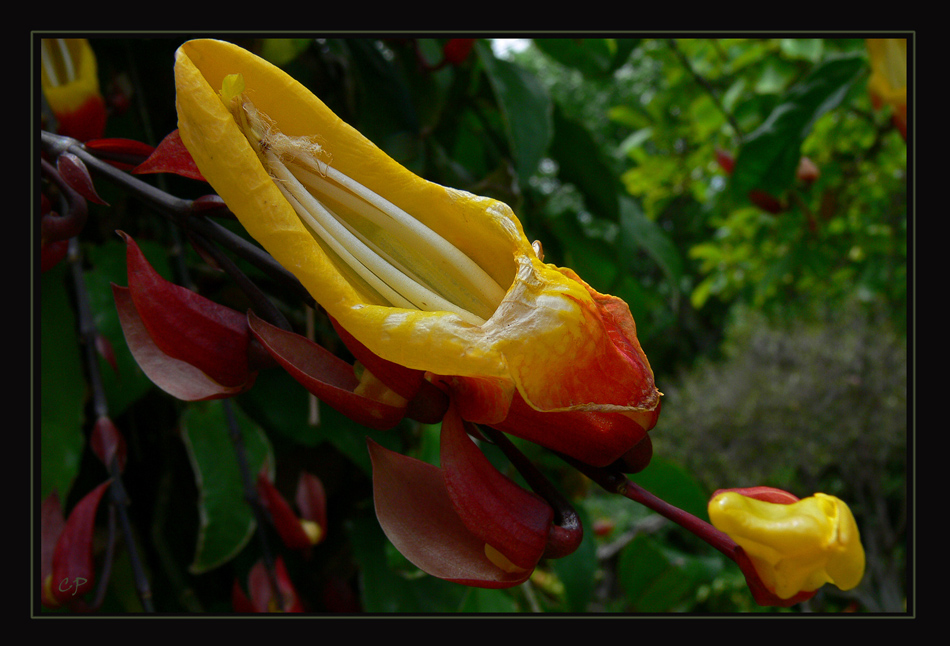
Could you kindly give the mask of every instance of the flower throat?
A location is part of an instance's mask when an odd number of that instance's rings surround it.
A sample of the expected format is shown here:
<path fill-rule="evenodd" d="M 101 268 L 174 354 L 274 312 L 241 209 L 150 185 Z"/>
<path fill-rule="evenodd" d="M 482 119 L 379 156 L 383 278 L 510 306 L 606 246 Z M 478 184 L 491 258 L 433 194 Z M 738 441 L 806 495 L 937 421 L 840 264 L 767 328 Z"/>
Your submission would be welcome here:
<path fill-rule="evenodd" d="M 427 311 L 445 311 L 454 313 L 470 324 L 480 325 L 490 318 L 507 291 L 470 258 L 449 242 L 400 208 L 330 165 L 331 157 L 322 145 L 307 137 L 290 137 L 277 130 L 273 123 L 253 105 L 244 93 L 243 77 L 230 74 L 223 81 L 221 96 L 269 174 L 303 223 L 330 255 L 353 273 L 385 303 L 397 307 Z"/>

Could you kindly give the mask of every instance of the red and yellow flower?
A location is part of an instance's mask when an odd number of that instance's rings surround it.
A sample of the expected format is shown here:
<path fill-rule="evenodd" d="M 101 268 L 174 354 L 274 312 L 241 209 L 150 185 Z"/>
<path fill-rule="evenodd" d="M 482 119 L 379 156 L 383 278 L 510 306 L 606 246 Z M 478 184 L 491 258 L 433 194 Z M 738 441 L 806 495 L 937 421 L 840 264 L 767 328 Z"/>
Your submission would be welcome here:
<path fill-rule="evenodd" d="M 768 487 L 756 487 L 747 489 L 722 490 L 715 493 L 708 506 L 710 520 L 715 527 L 733 539 L 751 563 L 765 590 L 783 600 L 799 601 L 810 596 L 825 583 L 831 583 L 843 590 L 849 590 L 860 584 L 865 568 L 865 556 L 856 522 L 848 506 L 838 498 L 821 493 L 802 499 L 784 491 Z"/>
<path fill-rule="evenodd" d="M 655 422 L 660 398 L 626 303 L 595 291 L 570 270 L 543 263 L 507 204 L 435 184 L 412 174 L 330 111 L 317 97 L 278 68 L 232 44 L 212 39 L 186 42 L 177 53 L 176 76 L 180 136 L 204 176 L 255 239 L 295 276 L 335 321 L 373 356 L 419 373 L 448 392 L 464 420 L 491 425 L 594 465 L 609 465 L 636 445 Z M 386 386 L 399 393 L 399 384 L 376 375 Z"/>
<path fill-rule="evenodd" d="M 84 141 L 101 137 L 105 127 L 107 111 L 99 86 L 96 58 L 87 39 L 42 39 L 41 44 L 41 85 L 44 96 L 57 122 L 57 133 Z"/>

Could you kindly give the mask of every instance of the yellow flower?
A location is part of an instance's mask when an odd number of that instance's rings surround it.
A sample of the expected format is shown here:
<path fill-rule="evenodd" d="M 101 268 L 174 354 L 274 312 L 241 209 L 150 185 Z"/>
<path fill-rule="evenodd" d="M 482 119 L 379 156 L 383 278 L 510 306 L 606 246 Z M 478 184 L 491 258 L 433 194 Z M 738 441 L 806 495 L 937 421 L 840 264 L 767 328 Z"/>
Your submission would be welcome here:
<path fill-rule="evenodd" d="M 101 137 L 105 126 L 106 116 L 105 102 L 100 93 L 95 55 L 86 39 L 42 39 L 41 44 L 41 86 L 48 105 L 58 121 L 57 129 L 60 134 L 84 141 Z"/>
<path fill-rule="evenodd" d="M 427 373 L 430 379 L 449 388 L 469 421 L 498 424 L 506 418 L 513 400 L 522 399 L 536 412 L 583 411 L 626 416 L 646 427 L 660 400 L 649 364 L 638 342 L 629 308 L 618 298 L 597 293 L 570 270 L 543 263 L 510 208 L 502 202 L 431 183 L 405 169 L 333 113 L 307 89 L 273 65 L 232 44 L 212 39 L 185 42 L 176 55 L 176 78 L 180 136 L 201 171 L 255 240 L 301 281 L 318 303 L 350 334 L 380 358 Z"/>
<path fill-rule="evenodd" d="M 877 100 L 891 104 L 897 107 L 906 105 L 907 86 L 907 62 L 906 39 L 867 39 L 866 43 L 869 51 L 871 67 L 871 76 L 869 80 L 869 88 L 872 94 Z"/>
<path fill-rule="evenodd" d="M 843 590 L 852 589 L 860 583 L 865 569 L 865 557 L 856 523 L 848 506 L 838 498 L 821 493 L 798 501 L 788 493 L 788 500 L 776 502 L 727 490 L 714 495 L 707 508 L 713 525 L 731 537 L 748 555 L 764 585 L 781 599 L 788 599 L 801 592 L 815 591 L 825 583 L 832 583 Z"/>
<path fill-rule="evenodd" d="M 871 70 L 868 86 L 873 105 L 878 108 L 885 104 L 891 105 L 894 111 L 892 120 L 901 133 L 906 139 L 907 115 L 907 39 L 867 39 L 866 43 L 869 51 Z"/>

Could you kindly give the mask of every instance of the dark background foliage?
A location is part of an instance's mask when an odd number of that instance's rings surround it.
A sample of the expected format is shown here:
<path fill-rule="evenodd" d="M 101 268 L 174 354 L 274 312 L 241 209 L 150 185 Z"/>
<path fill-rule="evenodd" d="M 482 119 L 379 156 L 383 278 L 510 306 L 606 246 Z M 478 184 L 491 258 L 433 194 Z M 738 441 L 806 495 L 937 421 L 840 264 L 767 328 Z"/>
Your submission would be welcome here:
<path fill-rule="evenodd" d="M 804 608 L 819 611 L 899 612 L 905 610 L 907 557 L 907 147 L 886 109 L 873 109 L 867 91 L 868 59 L 862 38 L 534 38 L 511 43 L 479 39 L 466 57 L 444 65 L 445 38 L 328 38 L 233 40 L 285 68 L 346 120 L 411 170 L 433 181 L 501 199 L 513 206 L 530 238 L 542 241 L 546 261 L 572 267 L 594 287 L 628 301 L 664 398 L 652 465 L 637 478 L 644 486 L 701 516 L 714 489 L 768 483 L 804 496 L 822 490 L 845 499 L 855 512 L 870 559 L 866 581 L 850 594 L 825 589 Z M 757 611 L 735 566 L 627 500 L 613 500 L 533 447 L 524 447 L 576 501 L 589 531 L 577 555 L 542 565 L 531 582 L 507 592 L 470 589 L 420 575 L 387 543 L 373 516 L 365 430 L 324 406 L 316 424 L 307 394 L 284 374 L 272 370 L 237 402 L 253 460 L 273 460 L 278 486 L 289 493 L 301 469 L 317 473 L 326 484 L 330 517 L 327 540 L 307 559 L 285 553 L 292 579 L 311 610 L 319 612 L 712 612 Z M 156 606 L 164 612 L 228 612 L 233 582 L 243 584 L 258 555 L 248 537 L 253 528 L 233 478 L 213 470 L 232 457 L 218 404 L 183 405 L 153 387 L 130 358 L 118 325 L 109 284 L 125 285 L 124 246 L 113 232 L 126 230 L 165 277 L 181 282 L 186 275 L 206 297 L 243 311 L 243 296 L 135 197 L 102 181 L 96 186 L 109 206 L 90 205 L 90 221 L 81 237 L 84 274 L 99 331 L 116 348 L 119 370 L 102 365 L 111 414 L 130 445 L 126 475 L 136 535 L 145 557 Z M 59 266 L 36 280 L 41 289 L 41 497 L 56 488 L 68 509 L 104 477 L 85 444 L 91 418 L 66 267 Z M 114 100 L 106 134 L 156 144 L 176 127 L 172 57 L 184 37 L 107 36 L 91 38 L 104 94 Z M 387 446 L 431 461 L 437 429 L 403 422 L 396 430 L 369 435 Z M 125 559 L 119 556 L 103 611 L 139 611 Z M 248 267 L 299 330 L 307 323 L 302 305 Z M 204 195 L 206 184 L 168 175 L 149 179 L 181 198 Z M 812 159 L 821 175 L 807 184 L 794 176 L 800 155 Z M 768 210 L 748 199 L 750 190 L 768 191 L 783 207 Z M 318 312 L 317 337 L 334 350 L 340 347 Z M 736 160 L 730 175 L 716 156 L 725 151 Z"/>

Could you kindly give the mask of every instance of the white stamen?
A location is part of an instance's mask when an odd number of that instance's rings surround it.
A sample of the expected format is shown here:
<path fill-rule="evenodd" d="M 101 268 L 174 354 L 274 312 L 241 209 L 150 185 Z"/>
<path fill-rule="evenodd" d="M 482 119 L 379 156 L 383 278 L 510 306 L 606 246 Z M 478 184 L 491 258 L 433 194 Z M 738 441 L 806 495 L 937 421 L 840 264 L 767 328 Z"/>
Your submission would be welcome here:
<path fill-rule="evenodd" d="M 488 306 L 487 310 L 491 313 L 504 297 L 505 291 L 476 263 L 450 243 L 397 206 L 332 167 L 327 166 L 324 173 L 315 173 L 307 169 L 300 169 L 299 179 L 307 186 L 345 205 L 389 233 L 418 248 L 427 249 L 430 257 L 438 260 L 439 267 L 447 274 L 478 295 L 478 299 Z"/>
<path fill-rule="evenodd" d="M 327 155 L 320 145 L 306 138 L 291 138 L 280 132 L 245 98 L 237 107 L 235 116 L 281 191 L 307 226 L 349 267 L 392 306 L 434 311 L 454 312 L 470 324 L 479 325 L 491 316 L 507 292 L 477 264 L 452 244 L 400 208 L 331 166 L 321 158 Z M 430 277 L 425 281 L 362 233 L 356 223 L 343 218 L 344 211 L 350 217 L 355 216 L 386 233 L 398 256 L 401 250 L 432 269 L 421 273 Z M 337 214 L 336 205 L 344 210 Z"/>
<path fill-rule="evenodd" d="M 269 168 L 277 180 L 277 185 L 302 219 L 342 260 L 393 305 L 430 311 L 441 310 L 454 312 L 468 322 L 477 325 L 484 323 L 483 319 L 453 304 L 414 280 L 394 266 L 350 231 L 336 215 L 316 199 L 299 181 L 271 150 L 265 150 L 264 154 Z"/>

